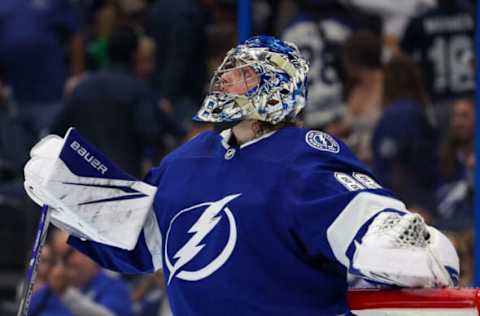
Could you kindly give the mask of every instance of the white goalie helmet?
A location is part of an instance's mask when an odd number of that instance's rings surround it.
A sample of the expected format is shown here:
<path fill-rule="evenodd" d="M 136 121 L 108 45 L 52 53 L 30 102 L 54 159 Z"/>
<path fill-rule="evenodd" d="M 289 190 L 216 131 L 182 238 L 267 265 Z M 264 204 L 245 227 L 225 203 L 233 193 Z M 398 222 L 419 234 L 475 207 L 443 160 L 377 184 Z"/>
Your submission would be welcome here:
<path fill-rule="evenodd" d="M 223 122 L 235 122 L 246 119 L 253 119 L 274 124 L 284 121 L 292 121 L 305 105 L 307 90 L 307 75 L 309 67 L 307 61 L 301 56 L 297 47 L 293 44 L 282 41 L 274 37 L 266 36 L 257 36 L 251 38 L 229 51 L 222 63 L 216 71 L 210 83 L 209 91 L 200 109 L 194 119 L 198 121 L 218 123 Z"/>

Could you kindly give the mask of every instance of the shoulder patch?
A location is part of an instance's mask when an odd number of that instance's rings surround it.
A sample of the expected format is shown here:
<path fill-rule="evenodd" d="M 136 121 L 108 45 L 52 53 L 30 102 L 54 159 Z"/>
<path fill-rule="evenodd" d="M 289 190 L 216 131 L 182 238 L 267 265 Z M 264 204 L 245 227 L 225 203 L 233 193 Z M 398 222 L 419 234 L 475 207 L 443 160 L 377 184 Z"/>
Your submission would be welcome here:
<path fill-rule="evenodd" d="M 334 153 L 338 153 L 340 151 L 340 147 L 337 141 L 333 137 L 326 133 L 319 131 L 315 130 L 311 130 L 306 133 L 305 140 L 308 145 L 317 150 L 326 151 Z"/>

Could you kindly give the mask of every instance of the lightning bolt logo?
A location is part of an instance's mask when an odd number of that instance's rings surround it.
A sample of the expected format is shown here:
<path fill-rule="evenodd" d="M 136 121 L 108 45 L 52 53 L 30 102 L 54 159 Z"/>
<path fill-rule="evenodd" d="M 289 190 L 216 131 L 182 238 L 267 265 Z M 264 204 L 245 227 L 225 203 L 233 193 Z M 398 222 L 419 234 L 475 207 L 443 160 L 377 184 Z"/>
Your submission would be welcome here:
<path fill-rule="evenodd" d="M 232 213 L 226 205 L 233 200 L 242 194 L 235 194 L 227 196 L 220 200 L 213 202 L 202 203 L 180 211 L 172 220 L 168 229 L 165 250 L 165 258 L 169 274 L 168 285 L 175 276 L 183 280 L 196 281 L 206 277 L 215 271 L 223 265 L 231 254 L 236 242 L 236 224 Z M 230 230 L 229 237 L 224 249 L 213 261 L 203 268 L 197 271 L 181 271 L 181 268 L 198 255 L 205 245 L 202 241 L 218 224 L 222 218 L 220 212 L 224 212 L 227 216 Z M 172 225 L 178 217 L 184 213 L 205 206 L 207 206 L 197 221 L 191 227 L 188 231 L 189 234 L 194 234 L 190 238 L 174 255 L 172 259 L 177 259 L 173 265 L 169 259 L 167 250 L 169 238 L 174 238 L 170 233 Z"/>

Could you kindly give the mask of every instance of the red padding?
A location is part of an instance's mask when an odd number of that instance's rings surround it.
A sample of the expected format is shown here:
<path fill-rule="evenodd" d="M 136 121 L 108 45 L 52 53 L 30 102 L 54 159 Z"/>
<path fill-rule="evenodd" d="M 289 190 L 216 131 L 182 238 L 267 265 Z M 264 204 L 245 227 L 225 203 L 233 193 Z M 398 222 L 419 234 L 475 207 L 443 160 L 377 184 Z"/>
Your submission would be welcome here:
<path fill-rule="evenodd" d="M 480 314 L 479 305 L 479 289 L 450 288 L 448 289 L 400 289 L 390 290 L 368 289 L 355 289 L 349 290 L 347 297 L 349 305 L 352 310 L 374 309 L 387 308 L 471 308 L 476 307 Z"/>

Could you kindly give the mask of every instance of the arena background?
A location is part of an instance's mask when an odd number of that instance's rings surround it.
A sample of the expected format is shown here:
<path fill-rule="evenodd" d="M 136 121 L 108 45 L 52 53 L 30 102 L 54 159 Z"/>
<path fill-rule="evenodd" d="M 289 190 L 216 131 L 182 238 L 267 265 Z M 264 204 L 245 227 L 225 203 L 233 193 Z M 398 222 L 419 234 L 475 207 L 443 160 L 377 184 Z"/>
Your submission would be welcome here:
<path fill-rule="evenodd" d="M 21 177 L 21 168 L 27 157 L 28 148 L 39 137 L 50 131 L 63 131 L 65 125 L 72 125 L 68 116 L 41 126 L 41 119 L 29 121 L 32 117 L 53 117 L 57 112 L 53 103 L 61 102 L 69 105 L 72 99 L 63 95 L 72 96 L 82 80 L 87 80 L 83 74 L 93 74 L 109 66 L 106 45 L 108 37 L 124 25 L 128 25 L 141 35 L 146 54 L 167 57 L 157 51 L 167 50 L 168 40 L 155 27 L 162 28 L 166 26 L 153 26 L 153 30 L 147 31 L 143 29 L 145 17 L 160 18 L 181 23 L 181 16 L 162 11 L 167 7 L 159 5 L 156 14 L 152 8 L 164 0 L 91 0 L 87 1 L 75 0 L 22 0 L 17 3 L 34 3 L 40 10 L 53 3 L 55 19 L 47 19 L 55 28 L 56 40 L 66 41 L 67 37 L 70 53 L 49 54 L 64 59 L 69 68 L 69 76 L 52 74 L 63 78 L 64 89 L 61 99 L 55 96 L 50 99 L 40 92 L 36 92 L 39 99 L 20 98 L 21 93 L 15 94 L 16 90 L 27 89 L 31 83 L 35 91 L 36 83 L 18 76 L 29 76 L 22 64 L 29 65 L 35 57 L 26 53 L 31 47 L 15 41 L 19 34 L 14 32 L 18 25 L 9 25 L 9 36 L 5 35 L 6 24 L 19 8 L 11 0 L 0 4 L 0 28 L 0 71 L 1 93 L 0 120 L 1 133 L 0 146 L 0 209 L 4 215 L 0 228 L 0 315 L 15 315 L 16 297 L 23 278 L 25 265 L 33 239 L 39 215 L 38 209 L 27 200 L 22 190 Z M 281 37 L 285 35 L 301 5 L 305 5 L 309 8 L 317 6 L 328 8 L 333 15 L 352 10 L 352 15 L 358 12 L 378 20 L 383 49 L 397 47 L 401 39 L 385 32 L 385 22 L 396 9 L 389 10 L 387 5 L 379 9 L 369 1 L 354 1 L 232 0 L 185 0 L 178 3 L 179 8 L 198 18 L 188 7 L 191 3 L 201 3 L 201 11 L 210 15 L 208 22 L 198 21 L 205 30 L 195 48 L 206 46 L 207 52 L 203 50 L 208 77 L 228 48 L 252 35 L 262 33 Z M 162 135 L 153 146 L 140 142 L 141 147 L 127 135 L 129 147 L 125 151 L 137 151 L 134 159 L 127 158 L 120 164 L 134 174 L 142 175 L 148 167 L 156 164 L 163 156 L 182 142 L 209 126 L 192 125 L 188 119 L 198 105 L 200 98 L 193 87 L 185 87 L 189 94 L 178 96 L 174 88 L 168 86 L 146 61 L 142 70 L 140 65 L 133 71 L 138 79 L 148 82 L 153 88 L 172 89 L 171 94 L 160 95 L 154 92 L 151 97 L 162 113 L 157 119 L 162 129 L 154 132 Z M 480 242 L 477 235 L 466 232 L 480 226 L 480 206 L 478 194 L 474 194 L 475 206 L 466 203 L 471 210 L 464 209 L 446 219 L 447 222 L 462 222 L 462 231 L 455 231 L 452 235 L 460 249 L 463 261 L 468 263 L 465 271 L 469 276 L 462 281 L 462 286 L 480 286 L 480 259 Z M 165 305 L 165 294 L 161 280 L 155 277 L 140 277 L 114 276 L 127 284 L 132 297 L 132 309 L 137 316 L 157 315 L 163 309 L 162 315 L 168 315 L 168 309 Z M 420 11 L 405 16 L 404 30 L 411 19 L 434 7 L 434 0 L 418 0 Z M 89 111 L 83 119 L 82 126 L 94 123 L 101 118 L 107 120 L 103 113 Z M 457 1 L 476 16 L 475 23 L 480 16 L 480 7 L 472 1 Z M 41 42 L 52 40 L 46 36 L 31 44 L 36 47 L 41 46 L 39 55 L 44 55 L 51 47 Z M 449 113 L 438 114 L 444 125 L 436 126 L 442 135 L 447 133 Z M 465 52 L 465 62 L 472 63 L 477 54 L 472 50 Z M 196 55 L 187 60 L 192 69 L 202 60 Z M 480 49 L 480 35 L 477 30 L 474 43 L 476 50 Z M 77 56 L 73 52 L 83 52 L 85 58 L 75 66 Z M 474 157 L 480 152 L 480 141 L 476 138 Z M 128 34 L 120 34 L 117 42 L 128 41 Z M 442 106 L 446 107 L 460 97 L 447 99 Z M 480 175 L 475 167 L 474 183 L 479 183 Z M 367 23 L 366 30 L 375 29 L 378 25 Z M 19 60 L 6 51 L 13 48 Z M 76 22 L 72 22 L 63 15 L 66 11 Z M 474 92 L 470 91 L 461 97 L 472 98 Z M 24 104 L 28 110 L 24 113 L 17 110 Z M 435 211 L 427 212 L 423 215 L 435 217 Z M 208 85 L 208 80 L 204 77 L 203 92 Z M 83 43 L 79 44 L 77 34 L 82 34 Z M 51 235 L 48 242 L 53 244 L 56 237 Z M 477 95 L 475 109 L 480 105 L 480 99 Z M 475 124 L 475 134 L 480 133 L 480 127 Z M 49 81 L 49 73 L 43 76 L 44 81 Z M 16 67 L 20 75 L 16 76 L 12 67 Z M 33 67 L 32 71 L 42 71 L 41 67 Z M 158 53 L 149 51 L 153 44 Z M 62 6 L 68 2 L 71 7 L 67 9 Z M 157 42 L 157 38 L 165 38 L 165 42 Z M 480 85 L 480 79 L 476 77 L 476 87 Z M 475 111 L 475 121 L 479 119 L 479 114 Z M 178 69 L 183 69 L 176 59 Z M 396 1 L 385 1 L 394 5 Z M 333 17 L 323 15 L 321 19 Z M 120 45 L 119 50 L 128 49 Z M 474 66 L 478 72 L 478 62 Z M 463 178 L 456 180 L 469 182 Z M 98 115 L 93 121 L 92 115 Z M 20 82 L 16 87 L 15 80 Z"/>
<path fill-rule="evenodd" d="M 475 227 L 480 227 L 480 198 L 477 193 L 475 196 Z M 480 260 L 476 260 L 475 269 L 475 281 L 474 286 L 480 286 Z M 480 34 L 477 27 L 475 35 L 475 56 L 479 50 L 480 52 Z M 474 244 L 475 244 L 475 258 L 480 258 L 480 240 L 477 234 Z M 480 140 L 477 136 L 475 139 L 475 150 L 477 156 L 480 151 Z M 476 108 L 478 109 L 480 106 L 480 98 L 477 91 L 476 93 Z M 475 180 L 478 184 L 480 180 L 480 174 L 476 168 L 475 173 Z M 477 6 L 476 18 L 477 22 L 480 17 L 480 6 Z M 475 135 L 480 135 L 480 126 L 476 125 Z M 477 75 L 476 80 L 476 88 L 480 87 L 480 79 Z M 476 115 L 476 121 L 478 122 L 480 115 L 477 110 Z M 479 64 L 476 62 L 476 73 L 478 73 L 479 68 Z"/>

